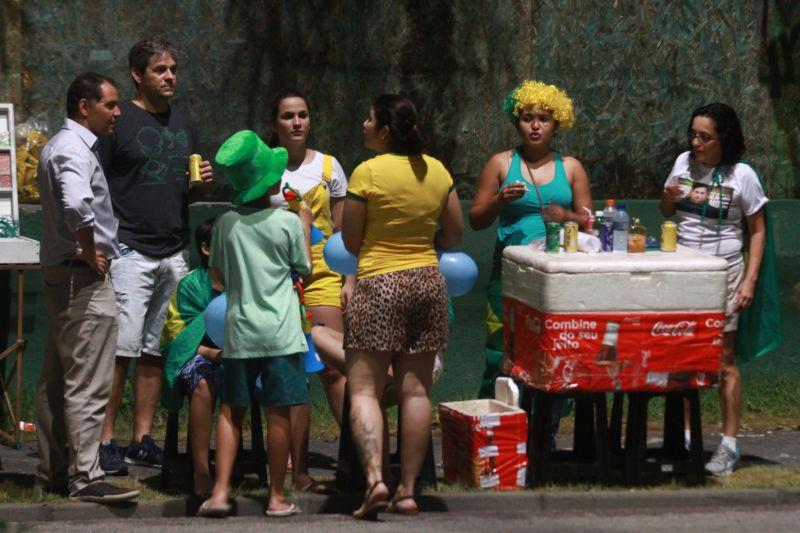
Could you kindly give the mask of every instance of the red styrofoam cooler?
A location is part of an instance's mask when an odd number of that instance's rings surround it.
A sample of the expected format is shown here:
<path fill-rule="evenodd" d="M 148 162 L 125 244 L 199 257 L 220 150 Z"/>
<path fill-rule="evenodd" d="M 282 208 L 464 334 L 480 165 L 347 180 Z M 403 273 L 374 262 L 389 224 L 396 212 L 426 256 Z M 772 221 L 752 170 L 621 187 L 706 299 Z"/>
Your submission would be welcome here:
<path fill-rule="evenodd" d="M 716 383 L 720 364 L 727 283 L 727 262 L 680 245 L 675 253 L 657 252 L 626 254 L 546 253 L 527 246 L 505 248 L 503 260 L 504 321 L 504 373 L 530 386 L 547 391 L 635 391 L 709 387 Z"/>
<path fill-rule="evenodd" d="M 473 400 L 469 401 L 440 403 L 439 414 L 442 431 L 442 448 L 445 477 L 448 483 L 459 483 L 466 486 L 500 490 L 519 490 L 525 487 L 527 463 L 526 444 L 528 431 L 526 414 L 523 410 L 495 400 Z"/>

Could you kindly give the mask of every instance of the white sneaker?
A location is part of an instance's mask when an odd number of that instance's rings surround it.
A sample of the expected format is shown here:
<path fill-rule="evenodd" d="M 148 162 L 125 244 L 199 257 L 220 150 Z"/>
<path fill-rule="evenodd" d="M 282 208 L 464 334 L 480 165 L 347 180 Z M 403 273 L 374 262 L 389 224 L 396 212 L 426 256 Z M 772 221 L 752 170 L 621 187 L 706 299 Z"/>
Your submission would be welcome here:
<path fill-rule="evenodd" d="M 739 462 L 740 454 L 738 450 L 732 450 L 727 446 L 721 444 L 712 456 L 710 460 L 705 466 L 705 470 L 709 473 L 715 476 L 728 476 L 734 471 L 735 465 Z"/>

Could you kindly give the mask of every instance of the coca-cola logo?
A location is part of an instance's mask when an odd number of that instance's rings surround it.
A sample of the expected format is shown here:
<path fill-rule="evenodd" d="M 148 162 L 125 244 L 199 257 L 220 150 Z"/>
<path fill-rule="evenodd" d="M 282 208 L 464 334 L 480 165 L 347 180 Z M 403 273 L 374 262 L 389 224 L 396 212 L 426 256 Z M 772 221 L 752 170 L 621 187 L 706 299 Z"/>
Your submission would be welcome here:
<path fill-rule="evenodd" d="M 694 333 L 697 322 L 685 320 L 674 323 L 667 323 L 659 321 L 655 323 L 651 331 L 651 336 L 694 336 Z"/>

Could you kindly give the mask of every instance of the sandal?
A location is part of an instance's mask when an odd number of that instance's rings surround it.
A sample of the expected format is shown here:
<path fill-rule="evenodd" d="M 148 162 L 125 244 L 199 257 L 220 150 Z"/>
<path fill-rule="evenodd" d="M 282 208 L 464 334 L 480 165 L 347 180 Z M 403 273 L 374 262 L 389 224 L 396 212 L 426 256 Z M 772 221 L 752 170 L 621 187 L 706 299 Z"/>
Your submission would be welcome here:
<path fill-rule="evenodd" d="M 230 503 L 214 504 L 209 500 L 207 500 L 202 503 L 197 512 L 197 516 L 208 518 L 222 518 L 228 516 L 232 510 L 232 506 Z"/>
<path fill-rule="evenodd" d="M 265 513 L 267 517 L 286 517 L 301 513 L 301 509 L 294 504 L 295 503 L 290 503 L 289 507 L 285 508 L 286 509 L 272 511 L 267 509 Z"/>
<path fill-rule="evenodd" d="M 396 494 L 394 498 L 390 502 L 387 510 L 392 513 L 411 516 L 419 514 L 419 509 L 416 504 L 415 499 L 413 495 L 409 495 L 399 496 Z M 403 508 L 398 506 L 397 504 L 404 501 L 408 501 L 409 500 L 415 503 L 413 508 Z"/>
<path fill-rule="evenodd" d="M 353 512 L 353 517 L 357 519 L 375 520 L 380 512 L 385 510 L 389 506 L 388 497 L 388 488 L 387 490 L 387 494 L 381 499 L 374 501 L 370 501 L 372 495 L 376 488 L 380 485 L 386 486 L 384 482 L 381 480 L 375 482 L 366 492 L 362 506 L 360 508 Z"/>

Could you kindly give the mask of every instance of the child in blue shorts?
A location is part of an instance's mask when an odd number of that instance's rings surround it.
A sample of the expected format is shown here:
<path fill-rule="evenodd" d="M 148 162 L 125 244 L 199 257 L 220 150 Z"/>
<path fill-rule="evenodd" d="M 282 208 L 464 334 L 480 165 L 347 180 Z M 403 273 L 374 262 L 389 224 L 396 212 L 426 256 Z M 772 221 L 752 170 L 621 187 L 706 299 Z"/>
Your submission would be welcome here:
<path fill-rule="evenodd" d="M 227 307 L 223 356 L 225 369 L 217 431 L 216 479 L 211 497 L 202 504 L 198 512 L 200 516 L 223 516 L 229 513 L 230 480 L 240 438 L 243 416 L 250 405 L 257 378 L 261 377 L 262 388 L 261 399 L 267 417 L 267 443 L 270 483 L 267 516 L 289 516 L 301 511 L 286 499 L 283 490 L 290 447 L 291 427 L 288 407 L 309 403 L 309 398 L 302 358 L 308 347 L 302 330 L 298 298 L 291 281 L 291 270 L 307 276 L 311 273 L 309 233 L 312 215 L 306 204 L 302 205 L 298 216 L 288 211 L 270 209 L 270 196 L 278 193 L 282 174 L 289 159 L 285 148 L 269 149 L 253 131 L 241 131 L 226 140 L 215 157 L 234 192 L 232 203 L 237 207 L 218 218 L 213 231 L 209 272 L 214 289 L 227 292 Z"/>
<path fill-rule="evenodd" d="M 192 271 L 180 280 L 170 301 L 162 335 L 160 348 L 165 365 L 162 403 L 169 412 L 181 409 L 184 395 L 190 398 L 189 422 L 189 440 L 191 445 L 194 476 L 194 493 L 205 500 L 211 493 L 211 476 L 209 468 L 209 455 L 213 413 L 216 397 L 222 382 L 221 350 L 205 334 L 204 311 L 215 295 L 208 274 L 208 265 L 214 218 L 201 222 L 195 229 L 195 240 L 202 267 Z"/>

